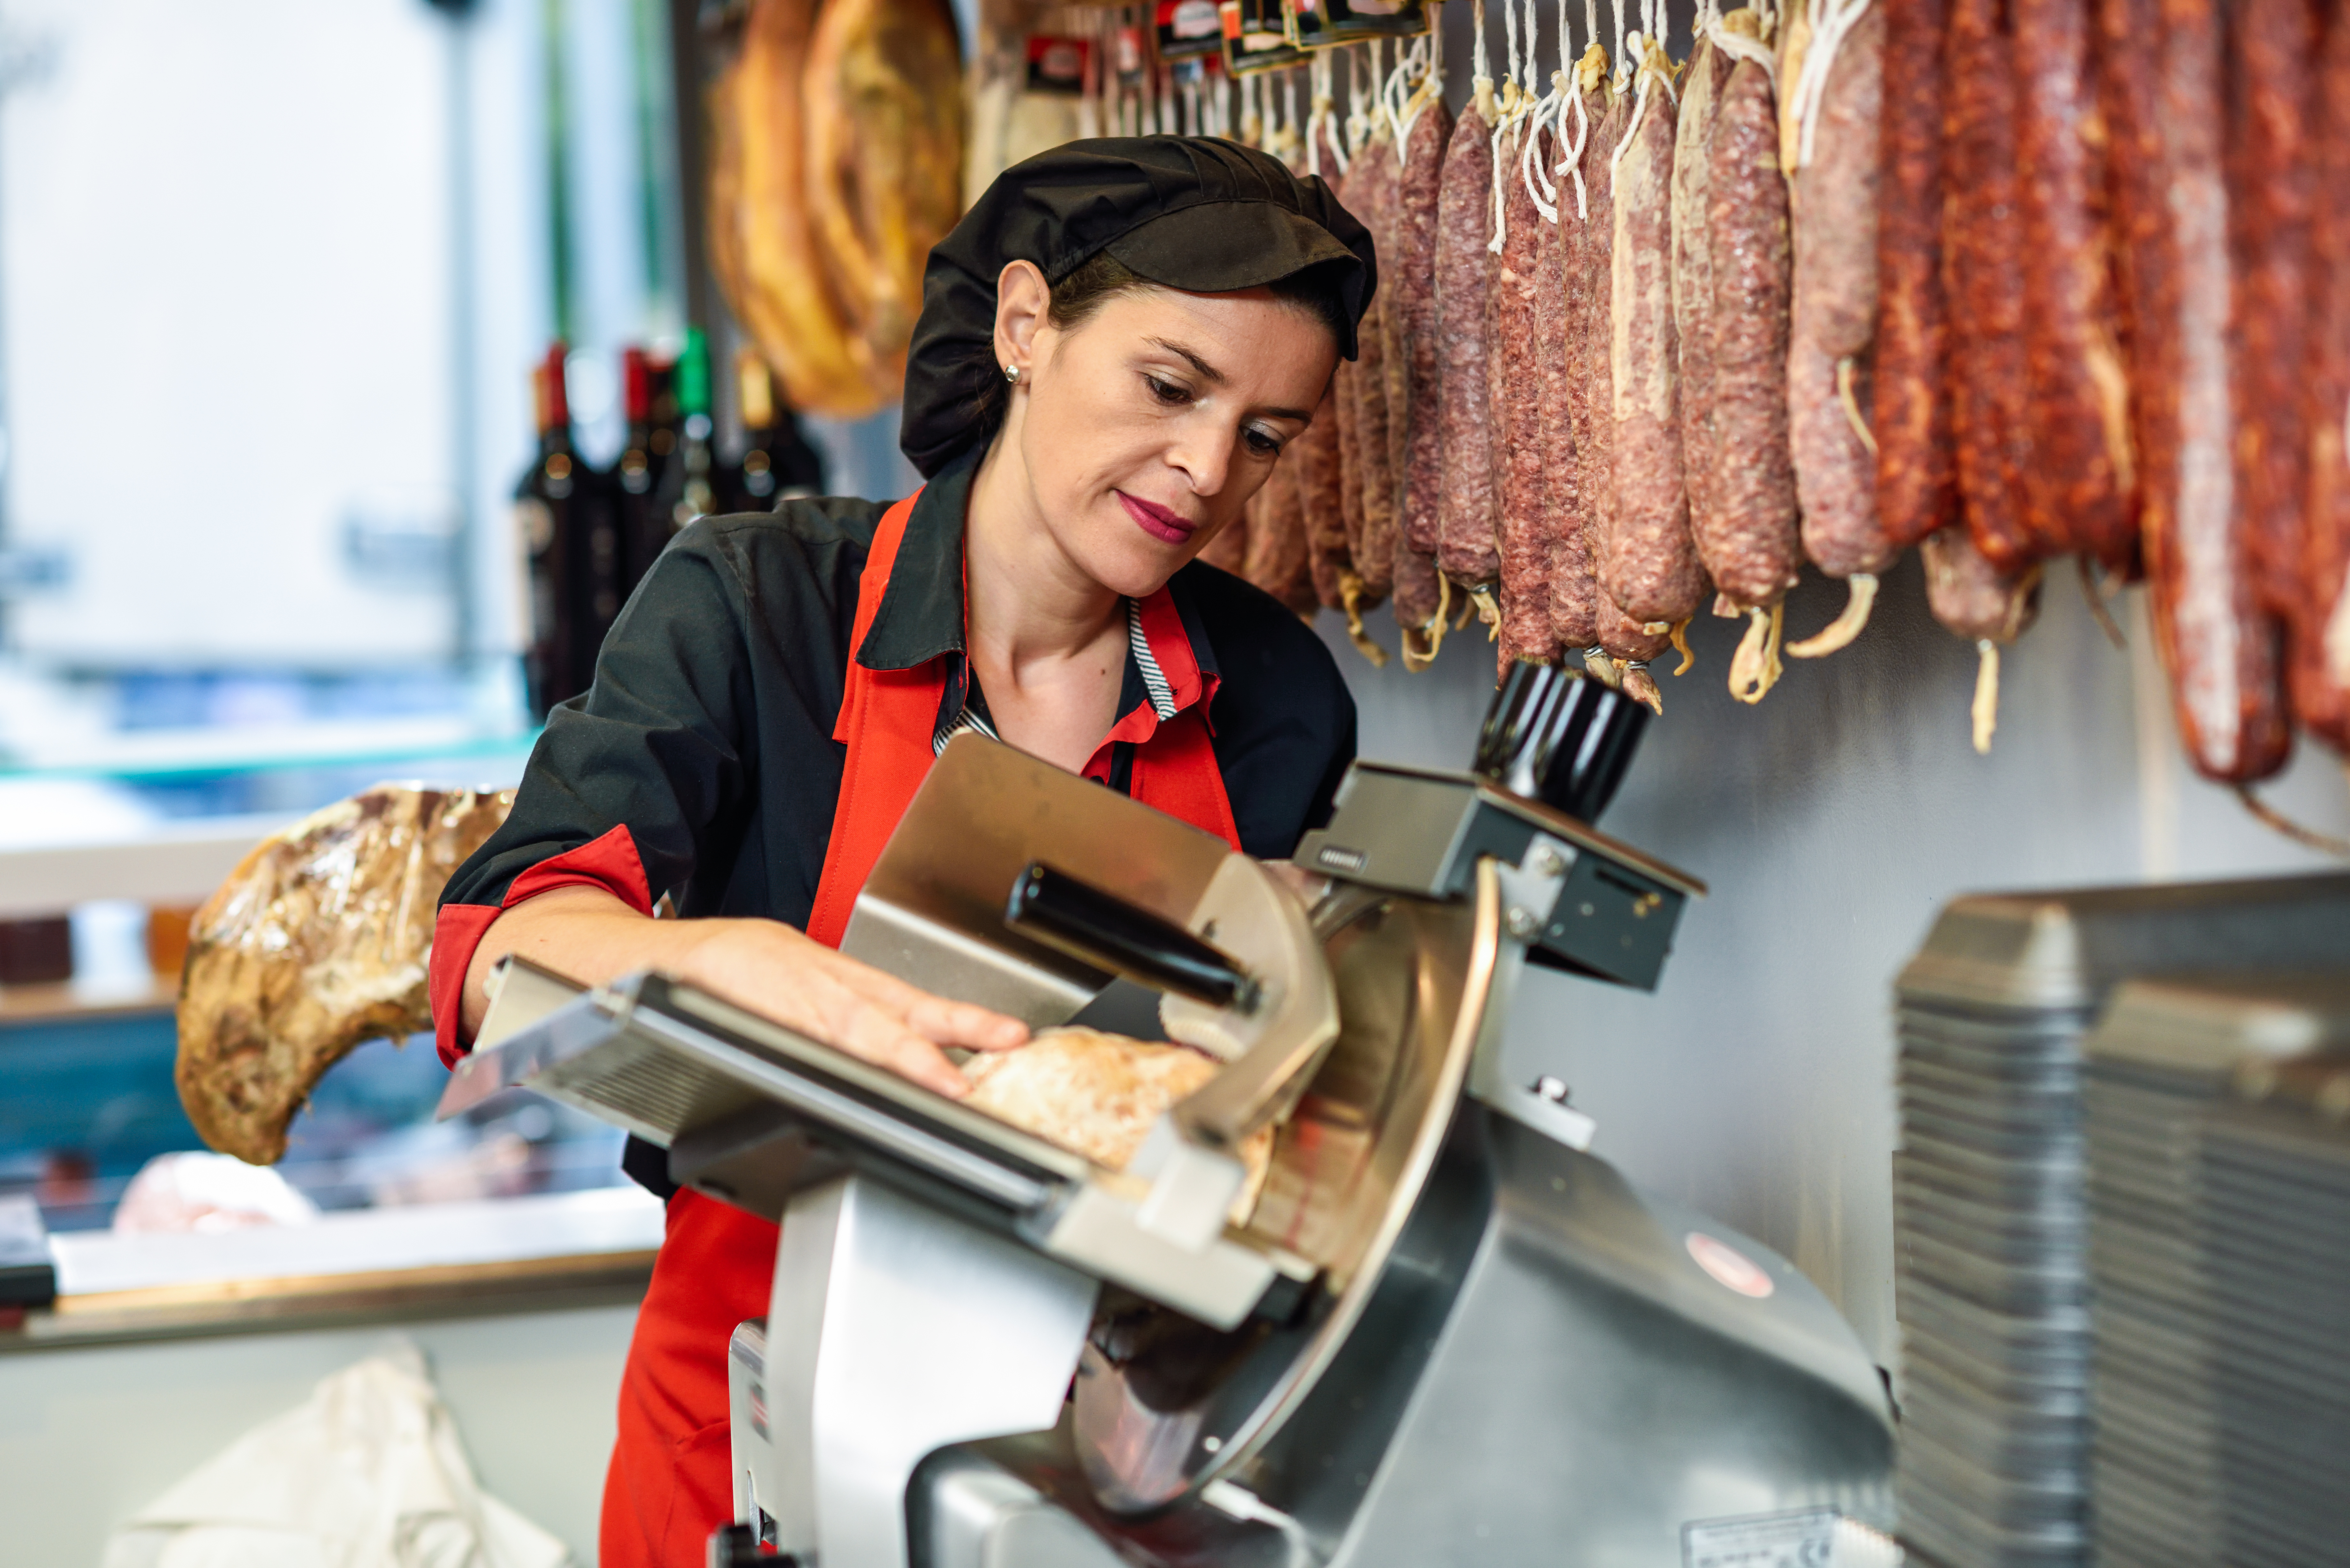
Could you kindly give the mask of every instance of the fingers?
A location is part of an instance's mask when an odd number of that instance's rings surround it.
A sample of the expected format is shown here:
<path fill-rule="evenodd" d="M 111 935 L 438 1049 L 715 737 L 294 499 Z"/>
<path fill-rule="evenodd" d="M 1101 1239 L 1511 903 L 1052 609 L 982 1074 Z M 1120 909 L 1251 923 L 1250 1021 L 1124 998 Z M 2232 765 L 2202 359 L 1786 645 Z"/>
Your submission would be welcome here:
<path fill-rule="evenodd" d="M 908 1029 L 937 1044 L 998 1052 L 1024 1044 L 1029 1033 L 1024 1023 L 983 1007 L 938 997 L 889 974 L 837 953 L 828 953 L 834 975 L 846 986 L 900 1018 Z"/>
<path fill-rule="evenodd" d="M 969 1093 L 969 1083 L 934 1043 L 911 1032 L 890 1012 L 843 986 L 828 1001 L 826 1033 L 842 1049 L 943 1095 L 957 1098 Z"/>
<path fill-rule="evenodd" d="M 1011 1050 L 1027 1043 L 1030 1030 L 1019 1021 L 972 1004 L 953 1002 L 924 994 L 912 1002 L 903 1014 L 910 1029 L 940 1044 L 989 1052 Z"/>

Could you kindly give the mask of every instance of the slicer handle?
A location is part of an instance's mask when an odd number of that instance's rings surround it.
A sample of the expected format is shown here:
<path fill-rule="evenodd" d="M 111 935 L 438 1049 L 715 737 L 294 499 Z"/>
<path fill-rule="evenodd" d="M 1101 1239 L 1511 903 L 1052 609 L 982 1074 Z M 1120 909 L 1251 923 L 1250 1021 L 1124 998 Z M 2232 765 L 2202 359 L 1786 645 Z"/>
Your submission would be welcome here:
<path fill-rule="evenodd" d="M 1225 953 L 1173 922 L 1041 862 L 1031 863 L 1014 884 L 1006 905 L 1005 925 L 1074 957 L 1146 986 L 1244 1013 L 1253 1012 L 1262 997 L 1259 982 Z"/>

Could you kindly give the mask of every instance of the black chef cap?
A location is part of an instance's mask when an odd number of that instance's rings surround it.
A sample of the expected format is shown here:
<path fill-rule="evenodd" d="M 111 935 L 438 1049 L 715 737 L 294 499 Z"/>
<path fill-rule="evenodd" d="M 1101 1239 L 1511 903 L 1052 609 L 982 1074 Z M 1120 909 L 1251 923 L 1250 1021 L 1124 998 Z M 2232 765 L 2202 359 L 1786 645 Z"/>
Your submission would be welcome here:
<path fill-rule="evenodd" d="M 1151 283 L 1191 292 L 1219 293 L 1266 285 L 1315 269 L 1326 269 L 1339 304 L 1340 354 L 1357 357 L 1355 328 L 1376 289 L 1376 262 L 1371 237 L 1316 176 L 1301 178 L 1266 153 L 1215 138 L 1159 137 L 1081 140 L 1032 157 L 1001 174 L 928 259 L 921 312 L 909 349 L 900 447 L 921 473 L 931 476 L 988 433 L 975 421 L 993 380 L 1002 376 L 993 348 L 999 274 L 1013 260 L 1033 261 L 1055 286 L 1102 250 Z"/>

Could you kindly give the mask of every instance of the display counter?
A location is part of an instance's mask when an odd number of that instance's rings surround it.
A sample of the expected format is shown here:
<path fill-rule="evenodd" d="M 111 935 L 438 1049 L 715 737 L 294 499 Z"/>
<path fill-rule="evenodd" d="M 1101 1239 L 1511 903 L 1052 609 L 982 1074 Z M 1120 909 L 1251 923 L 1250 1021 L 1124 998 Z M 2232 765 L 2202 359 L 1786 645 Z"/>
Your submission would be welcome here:
<path fill-rule="evenodd" d="M 10 1520 L 6 1562 L 96 1563 L 116 1524 L 254 1426 L 300 1403 L 317 1380 L 377 1351 L 395 1333 L 423 1350 L 484 1485 L 568 1542 L 580 1563 L 593 1562 L 596 1512 L 612 1435 L 619 1371 L 663 1225 L 660 1203 L 630 1187 L 322 1215 L 313 1223 L 193 1235 L 59 1234 L 52 1238 L 61 1293 L 55 1307 L 29 1312 L 0 1332 L 0 1512 Z"/>

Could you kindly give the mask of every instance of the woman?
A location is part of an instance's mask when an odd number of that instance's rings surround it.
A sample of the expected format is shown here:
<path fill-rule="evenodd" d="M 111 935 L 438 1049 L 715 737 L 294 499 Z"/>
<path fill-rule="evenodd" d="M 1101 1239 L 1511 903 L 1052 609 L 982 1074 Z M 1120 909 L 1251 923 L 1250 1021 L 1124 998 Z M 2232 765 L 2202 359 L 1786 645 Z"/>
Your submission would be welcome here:
<path fill-rule="evenodd" d="M 1281 859 L 1324 814 L 1355 746 L 1353 705 L 1323 644 L 1266 595 L 1191 558 L 1230 524 L 1311 417 L 1376 286 L 1370 239 L 1319 182 L 1221 140 L 1157 138 L 1076 143 L 1008 171 L 932 254 L 910 362 L 901 444 L 931 483 L 894 506 L 836 498 L 694 524 L 662 555 L 607 638 L 592 689 L 552 714 L 506 825 L 447 885 L 432 953 L 432 993 L 442 1055 L 453 1061 L 480 1023 L 491 965 L 514 951 L 590 983 L 655 966 L 951 1096 L 966 1088 L 941 1048 L 1008 1049 L 1026 1038 L 1018 1022 L 926 994 L 833 951 L 860 886 L 931 760 L 951 732 L 972 727 L 1214 832 L 1255 857 Z M 625 1167 L 669 1200 L 668 1230 L 628 1360 L 601 1532 L 605 1568 L 693 1563 L 732 1511 L 724 1355 L 734 1325 L 766 1310 L 776 1227 L 670 1184 L 660 1150 L 632 1142 Z"/>

